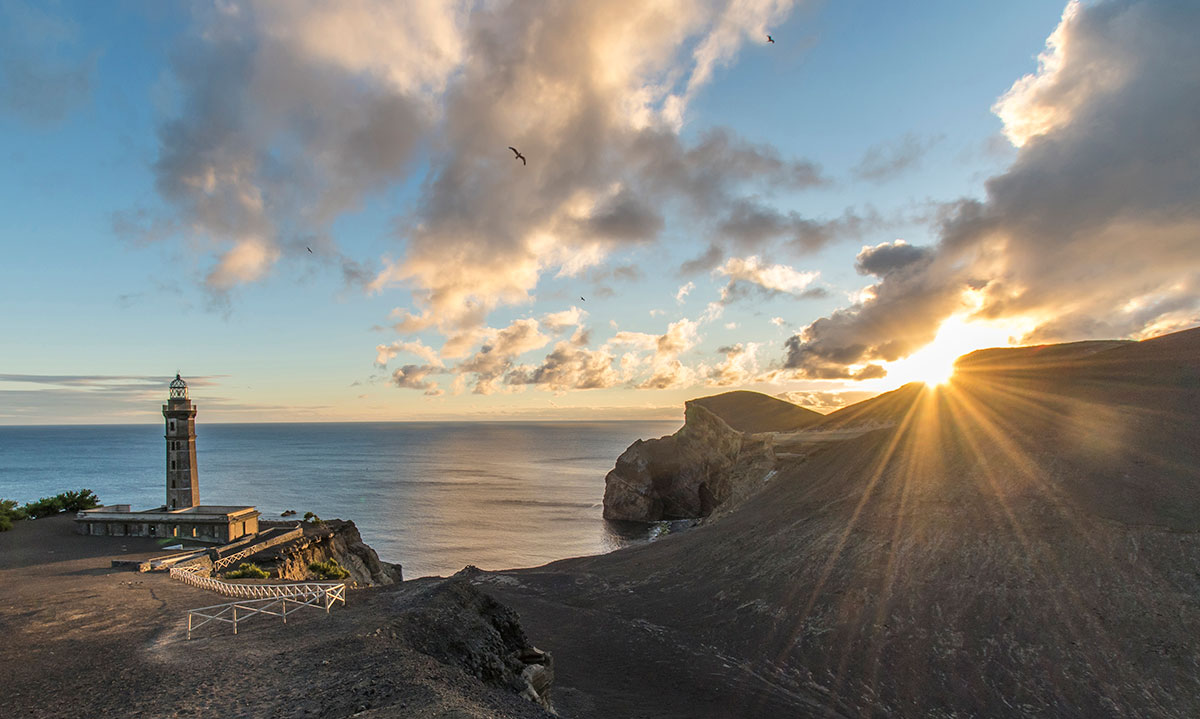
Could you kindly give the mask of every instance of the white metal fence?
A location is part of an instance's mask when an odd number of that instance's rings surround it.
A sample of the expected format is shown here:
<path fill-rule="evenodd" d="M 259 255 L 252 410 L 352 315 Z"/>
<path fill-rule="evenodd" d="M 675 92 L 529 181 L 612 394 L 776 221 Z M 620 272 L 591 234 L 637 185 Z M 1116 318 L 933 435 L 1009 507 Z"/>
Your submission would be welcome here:
<path fill-rule="evenodd" d="M 238 633 L 238 624 L 259 615 L 279 616 L 286 625 L 288 615 L 303 607 L 324 608 L 327 614 L 337 601 L 345 602 L 344 596 L 345 584 L 329 585 L 304 593 L 228 603 L 188 610 L 187 639 L 191 640 L 193 631 L 211 622 L 218 622 L 231 624 L 234 635 Z"/>
<path fill-rule="evenodd" d="M 170 568 L 170 576 L 192 586 L 217 592 L 226 596 L 243 598 L 247 600 L 188 610 L 188 640 L 194 629 L 213 621 L 231 624 L 236 635 L 239 621 L 263 614 L 282 617 L 285 624 L 288 614 L 304 606 L 326 609 L 327 614 L 338 601 L 345 605 L 345 582 L 314 582 L 259 584 L 247 584 L 235 583 L 200 575 L 198 567 L 181 566 Z"/>

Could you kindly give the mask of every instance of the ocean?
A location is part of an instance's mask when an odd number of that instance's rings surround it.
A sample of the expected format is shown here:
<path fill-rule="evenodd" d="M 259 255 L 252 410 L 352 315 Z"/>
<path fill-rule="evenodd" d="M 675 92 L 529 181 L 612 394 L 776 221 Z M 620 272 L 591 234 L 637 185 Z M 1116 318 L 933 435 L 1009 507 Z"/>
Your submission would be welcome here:
<path fill-rule="evenodd" d="M 489 569 L 535 566 L 566 557 L 603 553 L 648 538 L 650 529 L 643 525 L 607 522 L 601 517 L 604 478 L 621 452 L 636 439 L 662 436 L 678 429 L 681 422 L 626 421 L 618 422 L 493 422 L 245 424 L 197 424 L 197 455 L 201 503 L 257 505 L 264 519 L 277 519 L 284 510 L 355 521 L 363 537 L 385 561 L 401 562 L 406 578 L 453 573 L 470 564 Z M 0 497 L 25 502 L 81 487 L 95 491 L 104 504 L 127 503 L 140 510 L 164 503 L 165 459 L 163 428 L 159 425 L 113 426 L 0 427 Z"/>

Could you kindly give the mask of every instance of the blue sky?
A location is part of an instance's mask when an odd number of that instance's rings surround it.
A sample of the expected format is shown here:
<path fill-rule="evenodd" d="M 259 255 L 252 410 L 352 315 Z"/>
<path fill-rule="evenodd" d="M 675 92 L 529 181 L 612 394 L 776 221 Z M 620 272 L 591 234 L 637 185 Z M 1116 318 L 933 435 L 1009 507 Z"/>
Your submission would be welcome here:
<path fill-rule="evenodd" d="M 182 371 L 208 421 L 240 421 L 674 417 L 686 398 L 742 387 L 783 395 L 824 411 L 920 377 L 924 363 L 984 344 L 1153 335 L 1197 322 L 1194 197 L 1185 193 L 1163 208 L 1154 198 L 1124 197 L 1110 217 L 1071 211 L 1079 196 L 1020 192 L 1064 168 L 1077 168 L 1119 139 L 1095 134 L 1130 107 L 1123 96 L 1137 91 L 1147 126 L 1169 119 L 1196 90 L 1187 70 L 1163 81 L 1162 65 L 1189 68 L 1184 32 L 1196 18 L 1182 2 L 1099 2 L 1065 7 L 1047 2 L 971 3 L 642 3 L 629 6 L 531 2 L 480 8 L 471 3 L 32 3 L 3 0 L 0 36 L 0 244 L 0 424 L 153 422 L 167 377 Z M 1112 176 L 1147 187 L 1182 177 L 1148 178 L 1137 141 Z M 1150 259 L 1128 267 L 1106 255 L 1138 235 Z M 1163 221 L 1133 229 L 1129 219 L 1151 205 Z M 1089 81 L 1087 69 L 1106 63 L 1111 84 Z M 1038 259 L 1044 251 L 1072 273 L 1052 272 Z M 1184 146 L 1189 137 L 1169 128 L 1164 140 Z M 515 144 L 529 157 L 525 168 L 506 149 Z M 1066 176 L 1052 188 L 1083 187 Z"/>

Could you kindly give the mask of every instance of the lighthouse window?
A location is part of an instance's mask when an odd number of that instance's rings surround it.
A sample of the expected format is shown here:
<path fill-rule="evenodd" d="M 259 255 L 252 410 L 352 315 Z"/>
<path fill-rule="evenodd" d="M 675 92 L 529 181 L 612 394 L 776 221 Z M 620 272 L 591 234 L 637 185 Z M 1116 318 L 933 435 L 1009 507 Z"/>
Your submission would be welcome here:
<path fill-rule="evenodd" d="M 176 463 L 173 459 L 170 463 L 171 467 L 172 470 L 176 469 Z"/>
<path fill-rule="evenodd" d="M 176 420 L 173 419 L 169 420 L 169 431 L 174 433 L 175 429 L 175 421 Z"/>

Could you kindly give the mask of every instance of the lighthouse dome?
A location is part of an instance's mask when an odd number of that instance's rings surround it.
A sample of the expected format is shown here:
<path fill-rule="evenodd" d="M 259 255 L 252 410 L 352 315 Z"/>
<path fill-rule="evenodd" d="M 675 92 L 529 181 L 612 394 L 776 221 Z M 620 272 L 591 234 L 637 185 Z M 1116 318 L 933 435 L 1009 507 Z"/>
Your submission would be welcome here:
<path fill-rule="evenodd" d="M 177 372 L 175 379 L 171 381 L 169 386 L 171 399 L 188 399 L 188 387 L 186 383 Z"/>

